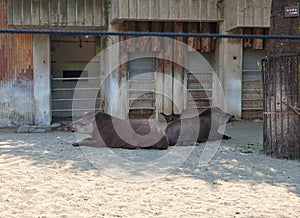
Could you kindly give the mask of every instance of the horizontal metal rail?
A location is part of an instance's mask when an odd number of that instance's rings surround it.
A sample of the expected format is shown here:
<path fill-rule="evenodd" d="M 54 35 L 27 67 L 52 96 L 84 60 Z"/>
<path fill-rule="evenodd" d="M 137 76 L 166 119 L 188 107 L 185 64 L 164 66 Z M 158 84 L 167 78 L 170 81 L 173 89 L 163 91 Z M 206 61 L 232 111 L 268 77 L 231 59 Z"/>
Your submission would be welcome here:
<path fill-rule="evenodd" d="M 99 88 L 53 88 L 52 91 L 71 91 L 78 90 L 82 91 L 87 90 L 100 90 L 100 86 Z"/>
<path fill-rule="evenodd" d="M 100 100 L 100 98 L 77 98 L 71 99 L 73 98 L 69 99 L 52 99 L 52 101 L 57 101 L 55 102 L 60 101 L 87 101 Z"/>
<path fill-rule="evenodd" d="M 77 109 L 71 108 L 73 109 L 52 109 L 52 112 L 66 112 L 81 111 L 95 111 L 95 108 L 89 109 Z"/>
<path fill-rule="evenodd" d="M 50 80 L 55 81 L 61 81 L 76 80 L 101 80 L 101 78 L 99 77 L 71 77 L 69 78 L 53 78 Z"/>

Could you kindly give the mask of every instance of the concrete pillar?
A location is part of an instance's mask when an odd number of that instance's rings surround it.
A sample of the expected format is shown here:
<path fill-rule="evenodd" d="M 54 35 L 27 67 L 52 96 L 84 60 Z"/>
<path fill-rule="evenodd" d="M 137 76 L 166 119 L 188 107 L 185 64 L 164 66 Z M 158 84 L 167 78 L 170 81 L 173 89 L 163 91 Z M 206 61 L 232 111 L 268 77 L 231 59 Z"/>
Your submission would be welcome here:
<path fill-rule="evenodd" d="M 126 82 L 125 78 L 120 78 L 119 73 L 119 36 L 111 36 L 108 41 L 108 45 L 106 53 L 106 81 L 105 85 L 106 107 L 106 111 L 113 116 L 118 117 L 123 119 L 127 117 L 126 108 L 126 104 L 125 100 L 126 94 Z M 120 28 L 118 24 L 109 25 L 109 31 L 120 31 Z"/>
<path fill-rule="evenodd" d="M 242 69 L 243 43 L 242 39 L 230 39 L 224 38 L 220 39 L 219 48 L 218 47 L 219 66 L 216 68 L 219 70 L 218 75 L 222 85 L 224 93 L 225 98 L 225 102 L 228 112 L 235 115 L 238 119 L 241 118 L 242 110 Z M 237 30 L 234 34 L 241 34 Z"/>
<path fill-rule="evenodd" d="M 33 51 L 34 87 L 34 91 L 35 113 L 35 124 L 40 125 L 50 125 L 52 117 L 51 110 L 51 92 L 50 69 L 50 39 L 49 35 L 43 34 L 33 34 Z"/>

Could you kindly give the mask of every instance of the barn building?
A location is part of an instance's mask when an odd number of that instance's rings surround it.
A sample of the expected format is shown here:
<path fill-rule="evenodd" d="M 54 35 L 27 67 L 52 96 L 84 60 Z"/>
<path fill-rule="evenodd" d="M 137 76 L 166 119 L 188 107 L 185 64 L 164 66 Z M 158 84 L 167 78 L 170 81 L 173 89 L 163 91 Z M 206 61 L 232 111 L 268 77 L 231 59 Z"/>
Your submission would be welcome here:
<path fill-rule="evenodd" d="M 84 111 L 96 109 L 107 111 L 121 117 L 143 117 L 155 113 L 170 115 L 178 115 L 191 106 L 200 109 L 226 102 L 227 111 L 242 119 L 262 119 L 262 83 L 257 61 L 267 54 L 267 41 L 260 39 L 245 39 L 174 37 L 175 41 L 188 46 L 183 47 L 166 44 L 169 39 L 156 37 L 145 38 L 137 43 L 133 36 L 113 36 L 109 37 L 88 35 L 33 34 L 0 34 L 0 126 L 11 126 L 25 124 L 49 124 L 55 120 L 82 114 Z M 98 30 L 121 31 L 213 33 L 231 34 L 269 34 L 271 0 L 225 0 L 221 1 L 213 0 L 97 0 L 0 0 L 0 29 Z M 116 54 L 102 49 L 114 46 L 118 48 Z M 180 65 L 169 60 L 179 60 Z M 190 106 L 189 99 L 196 103 Z M 112 63 L 118 63 L 115 68 Z M 100 52 L 105 55 L 96 55 Z M 223 95 L 219 94 L 221 88 Z"/>

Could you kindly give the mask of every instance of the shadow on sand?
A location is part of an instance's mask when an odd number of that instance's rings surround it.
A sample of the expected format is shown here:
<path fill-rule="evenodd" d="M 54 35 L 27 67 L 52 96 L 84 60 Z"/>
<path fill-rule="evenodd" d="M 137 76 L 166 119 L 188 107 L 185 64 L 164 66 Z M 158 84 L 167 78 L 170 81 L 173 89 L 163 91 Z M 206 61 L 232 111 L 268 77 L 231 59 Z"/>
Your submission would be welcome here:
<path fill-rule="evenodd" d="M 80 148 L 71 147 L 71 143 L 75 141 L 75 137 L 73 133 L 67 132 L 53 132 L 25 134 L 18 134 L 11 131 L 0 130 L 0 155 L 2 164 L 7 159 L 14 157 L 18 157 L 32 161 L 32 164 L 39 165 L 58 165 L 63 166 L 67 163 L 71 163 L 71 169 L 80 171 L 97 170 L 113 178 L 130 182 L 143 182 L 158 179 L 163 179 L 172 180 L 174 176 L 183 176 L 203 180 L 210 184 L 214 185 L 220 181 L 242 181 L 255 184 L 262 183 L 266 183 L 274 186 L 278 186 L 283 184 L 288 187 L 290 192 L 300 195 L 300 162 L 296 161 L 280 160 L 268 157 L 261 153 L 262 123 L 258 122 L 238 122 L 231 125 L 227 126 L 226 133 L 232 136 L 232 140 L 224 141 L 217 148 L 209 163 L 199 163 L 205 144 L 203 143 L 197 146 L 181 147 L 171 147 L 166 150 L 134 150 L 84 147 Z"/>

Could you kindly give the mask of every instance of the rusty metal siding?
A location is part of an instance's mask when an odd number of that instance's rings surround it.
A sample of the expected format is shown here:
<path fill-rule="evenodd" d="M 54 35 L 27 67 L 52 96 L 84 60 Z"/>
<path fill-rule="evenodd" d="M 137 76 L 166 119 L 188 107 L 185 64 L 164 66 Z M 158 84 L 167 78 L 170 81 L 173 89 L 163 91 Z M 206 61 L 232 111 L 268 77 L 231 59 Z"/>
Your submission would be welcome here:
<path fill-rule="evenodd" d="M 32 124 L 33 122 L 34 105 L 33 98 L 33 63 L 32 34 L 0 34 L 0 126 L 8 126 L 24 124 Z M 7 28 L 7 0 L 0 0 L 0 28 Z"/>
<path fill-rule="evenodd" d="M 68 26 L 77 27 L 104 27 L 104 0 L 38 0 L 8 0 L 8 24 L 15 26 L 30 26 L 55 27 L 60 26 L 64 27 Z"/>

